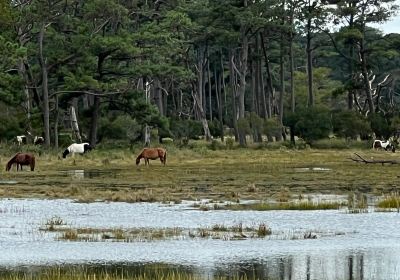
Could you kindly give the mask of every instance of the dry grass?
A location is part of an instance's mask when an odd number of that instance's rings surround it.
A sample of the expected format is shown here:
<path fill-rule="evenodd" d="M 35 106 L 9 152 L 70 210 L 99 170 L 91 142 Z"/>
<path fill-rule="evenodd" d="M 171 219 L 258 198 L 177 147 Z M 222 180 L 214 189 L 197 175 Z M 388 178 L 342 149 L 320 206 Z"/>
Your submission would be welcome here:
<path fill-rule="evenodd" d="M 163 265 L 150 265 L 134 269 L 116 270 L 100 268 L 92 268 L 83 266 L 63 267 L 53 267 L 37 268 L 26 272 L 22 271 L 6 271 L 0 273 L 0 279 L 7 280 L 34 280 L 38 279 L 55 280 L 68 280 L 72 279 L 77 280 L 120 280 L 124 279 L 137 280 L 178 280 L 196 280 L 209 279 L 209 278 L 195 272 Z M 246 280 L 250 279 L 255 280 L 261 279 L 254 276 L 239 275 L 221 276 L 210 275 L 210 279 L 219 280 Z"/>
<path fill-rule="evenodd" d="M 178 201 L 186 199 L 210 198 L 216 200 L 226 200 L 239 201 L 245 199 L 262 199 L 271 197 L 282 202 L 287 202 L 301 194 L 314 193 L 345 194 L 353 192 L 381 194 L 393 192 L 397 188 L 398 168 L 394 165 L 387 166 L 358 164 L 347 159 L 355 150 L 262 150 L 244 149 L 217 151 L 200 148 L 194 150 L 170 148 L 167 167 L 162 166 L 159 161 L 152 161 L 149 168 L 143 165 L 135 166 L 134 157 L 138 151 L 121 150 L 111 151 L 94 150 L 91 154 L 60 160 L 57 155 L 43 154 L 37 158 L 37 170 L 33 172 L 3 172 L 2 177 L 4 181 L 0 182 L 0 197 L 71 198 L 79 202 L 106 201 L 146 202 L 161 201 Z M 367 157 L 394 159 L 399 160 L 400 154 L 396 153 L 374 152 L 365 150 L 362 154 Z M 330 169 L 330 171 L 317 171 L 312 169 L 302 172 L 296 170 L 304 167 L 320 167 Z M 0 162 L 4 164 L 10 156 L 0 156 Z M 384 168 L 386 176 L 381 176 Z M 74 175 L 73 170 L 79 171 Z"/>

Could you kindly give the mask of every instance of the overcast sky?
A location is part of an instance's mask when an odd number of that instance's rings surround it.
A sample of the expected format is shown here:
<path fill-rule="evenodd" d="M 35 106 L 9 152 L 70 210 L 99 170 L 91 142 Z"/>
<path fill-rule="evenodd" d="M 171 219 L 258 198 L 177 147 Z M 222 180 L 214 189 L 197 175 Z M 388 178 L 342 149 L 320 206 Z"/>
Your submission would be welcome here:
<path fill-rule="evenodd" d="M 398 17 L 392 18 L 394 19 L 384 24 L 379 25 L 375 25 L 373 26 L 383 31 L 385 33 L 383 34 L 396 33 L 400 33 L 400 16 L 396 16 Z"/>
<path fill-rule="evenodd" d="M 393 17 L 393 19 L 392 20 L 380 25 L 375 25 L 373 26 L 383 31 L 385 33 L 383 34 L 396 33 L 400 33 L 400 12 L 397 16 Z M 395 3 L 400 6 L 400 0 L 396 0 Z"/>

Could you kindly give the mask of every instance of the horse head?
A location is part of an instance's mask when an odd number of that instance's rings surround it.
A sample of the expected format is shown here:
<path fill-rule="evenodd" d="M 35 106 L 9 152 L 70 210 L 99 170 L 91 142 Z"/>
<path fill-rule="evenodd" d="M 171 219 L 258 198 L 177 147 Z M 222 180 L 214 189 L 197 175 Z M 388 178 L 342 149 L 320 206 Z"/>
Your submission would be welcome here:
<path fill-rule="evenodd" d="M 141 155 L 139 155 L 136 159 L 136 165 L 139 165 L 141 157 Z"/>
<path fill-rule="evenodd" d="M 62 154 L 62 157 L 65 158 L 66 158 L 66 157 L 69 153 L 68 147 L 67 150 L 66 148 Z"/>
<path fill-rule="evenodd" d="M 84 144 L 84 153 L 85 153 L 92 150 L 94 148 L 89 144 Z"/>

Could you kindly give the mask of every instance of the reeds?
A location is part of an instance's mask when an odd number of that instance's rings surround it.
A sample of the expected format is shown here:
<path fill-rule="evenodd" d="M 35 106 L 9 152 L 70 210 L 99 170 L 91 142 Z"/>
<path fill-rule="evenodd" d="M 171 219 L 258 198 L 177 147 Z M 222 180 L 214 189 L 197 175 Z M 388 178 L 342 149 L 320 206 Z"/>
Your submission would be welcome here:
<path fill-rule="evenodd" d="M 228 204 L 225 206 L 221 206 L 221 209 L 232 210 L 241 210 L 239 211 L 246 210 L 260 211 L 283 210 L 336 210 L 343 206 L 343 204 L 338 202 L 299 202 L 277 203 L 272 203 L 260 202 L 262 203 L 246 204 Z"/>
<path fill-rule="evenodd" d="M 200 275 L 190 271 L 182 270 L 178 268 L 167 268 L 161 265 L 151 265 L 148 267 L 146 266 L 132 271 L 128 270 L 116 271 L 108 271 L 104 269 L 89 269 L 84 266 L 65 267 L 48 267 L 26 272 L 20 271 L 8 271 L 0 273 L 0 279 L 5 280 L 37 280 L 41 279 L 52 280 L 68 280 L 72 279 L 77 280 L 123 280 L 127 279 L 132 280 L 185 280 L 201 280 L 205 279 L 214 280 L 256 280 L 261 279 L 254 276 L 239 275 L 219 276 L 210 275 L 206 276 L 204 274 Z"/>
<path fill-rule="evenodd" d="M 394 194 L 389 196 L 388 196 L 381 200 L 377 203 L 377 208 L 388 210 L 389 209 L 396 209 L 397 212 L 399 212 L 400 208 L 400 197 L 398 194 Z M 380 211 L 379 209 L 378 211 Z"/>

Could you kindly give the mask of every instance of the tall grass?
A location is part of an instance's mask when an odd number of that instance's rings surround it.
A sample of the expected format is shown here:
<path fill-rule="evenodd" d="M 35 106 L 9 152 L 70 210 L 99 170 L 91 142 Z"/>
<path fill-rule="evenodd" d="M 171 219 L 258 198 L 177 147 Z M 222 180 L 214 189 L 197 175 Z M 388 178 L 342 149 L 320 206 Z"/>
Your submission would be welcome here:
<path fill-rule="evenodd" d="M 120 270 L 112 272 L 102 269 L 89 269 L 85 267 L 73 267 L 69 268 L 57 267 L 52 267 L 41 269 L 37 269 L 30 271 L 14 271 L 0 272 L 0 279 L 5 280 L 37 280 L 41 279 L 50 280 L 119 280 L 124 280 L 126 279 L 133 280 L 201 280 L 205 279 L 210 280 L 259 280 L 254 276 L 239 275 L 219 276 L 208 275 L 206 276 L 194 273 L 196 272 L 182 270 L 171 268 L 167 268 L 155 266 L 148 267 L 140 268 L 133 271 L 129 271 Z"/>
<path fill-rule="evenodd" d="M 262 203 L 248 204 L 228 204 L 220 209 L 235 210 L 249 210 L 260 211 L 283 210 L 332 210 L 339 209 L 343 204 L 336 202 L 320 202 L 316 203 L 310 202 L 300 202 L 278 203 L 266 203 Z"/>
<path fill-rule="evenodd" d="M 398 212 L 400 208 L 400 196 L 398 195 L 393 195 L 386 197 L 377 203 L 377 207 L 380 208 L 387 209 L 391 208 L 393 209 L 397 209 Z"/>

